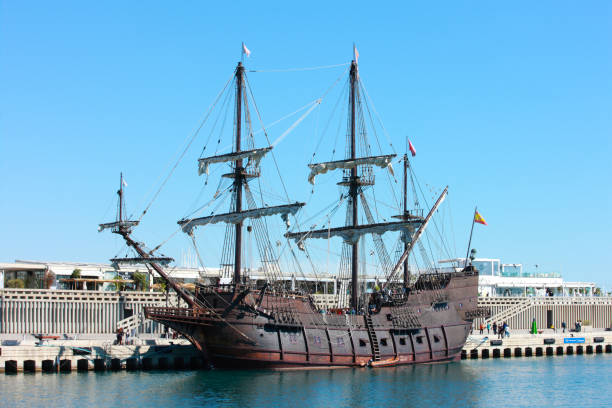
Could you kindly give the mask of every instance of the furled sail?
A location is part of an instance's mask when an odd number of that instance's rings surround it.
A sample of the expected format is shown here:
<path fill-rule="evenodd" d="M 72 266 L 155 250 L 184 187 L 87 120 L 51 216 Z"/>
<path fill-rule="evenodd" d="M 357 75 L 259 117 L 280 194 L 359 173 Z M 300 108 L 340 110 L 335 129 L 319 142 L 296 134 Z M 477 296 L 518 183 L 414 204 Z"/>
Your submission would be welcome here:
<path fill-rule="evenodd" d="M 323 229 L 301 232 L 286 233 L 285 237 L 294 239 L 297 243 L 308 238 L 323 238 L 340 237 L 345 241 L 352 244 L 358 242 L 361 236 L 368 234 L 382 234 L 391 231 L 409 231 L 413 228 L 411 224 L 421 223 L 421 220 L 414 220 L 412 221 L 405 221 L 381 223 L 360 225 L 355 227 L 351 226 L 341 227 L 337 228 Z"/>
<path fill-rule="evenodd" d="M 297 202 L 293 204 L 266 207 L 237 212 L 226 213 L 191 219 L 184 219 L 177 222 L 181 226 L 184 233 L 191 234 L 193 228 L 199 225 L 204 225 L 222 222 L 236 224 L 243 222 L 243 220 L 248 218 L 253 219 L 271 215 L 280 214 L 284 221 L 288 221 L 288 215 L 290 214 L 294 215 L 305 203 Z"/>
<path fill-rule="evenodd" d="M 342 169 L 350 169 L 362 165 L 374 165 L 383 168 L 388 168 L 392 175 L 393 173 L 393 169 L 391 164 L 392 159 L 397 155 L 394 154 L 390 155 L 375 156 L 360 158 L 343 160 L 311 164 L 308 165 L 311 170 L 307 180 L 312 184 L 314 184 L 315 177 L 320 174 L 323 174 L 329 171 L 341 168 Z"/>
<path fill-rule="evenodd" d="M 140 221 L 132 221 L 129 220 L 125 221 L 118 221 L 109 223 L 99 224 L 98 231 L 100 232 L 104 230 L 105 229 L 112 229 L 122 227 L 130 228 L 138 225 Z"/>
<path fill-rule="evenodd" d="M 199 167 L 198 174 L 200 175 L 209 173 L 209 165 L 213 163 L 217 163 L 230 162 L 243 159 L 248 159 L 248 165 L 253 164 L 256 168 L 265 154 L 272 150 L 272 147 L 265 147 L 256 149 L 237 152 L 203 158 L 198 159 Z"/>

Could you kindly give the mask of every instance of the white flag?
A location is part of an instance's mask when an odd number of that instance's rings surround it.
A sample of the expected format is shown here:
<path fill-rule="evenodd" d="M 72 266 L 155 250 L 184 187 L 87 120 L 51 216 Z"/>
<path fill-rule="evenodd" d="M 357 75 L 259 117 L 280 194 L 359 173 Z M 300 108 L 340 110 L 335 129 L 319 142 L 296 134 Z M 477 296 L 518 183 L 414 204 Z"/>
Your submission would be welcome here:
<path fill-rule="evenodd" d="M 354 43 L 354 60 L 357 64 L 358 63 L 359 53 Z"/>
<path fill-rule="evenodd" d="M 124 180 L 126 179 L 122 179 L 122 185 L 125 187 L 129 186 L 128 185 L 126 181 Z"/>
<path fill-rule="evenodd" d="M 251 51 L 248 49 L 244 43 L 242 43 L 243 51 L 244 55 L 245 53 L 247 57 L 251 57 L 250 56 Z"/>

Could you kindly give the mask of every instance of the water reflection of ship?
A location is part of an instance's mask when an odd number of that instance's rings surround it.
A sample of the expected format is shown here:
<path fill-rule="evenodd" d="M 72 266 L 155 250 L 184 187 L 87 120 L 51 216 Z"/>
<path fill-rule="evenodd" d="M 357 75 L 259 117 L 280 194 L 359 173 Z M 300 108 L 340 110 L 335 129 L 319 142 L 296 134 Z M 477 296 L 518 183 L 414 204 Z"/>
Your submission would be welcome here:
<path fill-rule="evenodd" d="M 313 301 L 312 294 L 302 288 L 289 288 L 284 284 L 275 248 L 272 244 L 264 217 L 280 215 L 289 228 L 289 216 L 294 216 L 305 204 L 288 200 L 279 206 L 258 205 L 251 185 L 261 176 L 260 161 L 273 150 L 273 146 L 256 148 L 247 95 L 252 95 L 242 63 L 238 63 L 234 76 L 235 94 L 233 152 L 199 158 L 199 174 L 208 174 L 210 164 L 227 163 L 231 171 L 223 175 L 212 201 L 222 198 L 230 198 L 229 212 L 200 217 L 192 215 L 179 221 L 182 230 L 192 238 L 197 252 L 194 229 L 221 222 L 227 225 L 221 257 L 221 277 L 215 284 L 197 284 L 192 292 L 175 282 L 163 268 L 172 259 L 155 255 L 159 247 L 149 250 L 131 237 L 132 230 L 139 222 L 123 218 L 123 180 L 120 185 L 117 221 L 100 225 L 122 236 L 137 256 L 113 260 L 119 262 L 144 263 L 157 272 L 188 306 L 146 308 L 146 317 L 164 324 L 181 333 L 195 345 L 213 366 L 246 367 L 302 367 L 363 366 L 371 362 L 386 362 L 393 365 L 458 360 L 477 310 L 478 273 L 469 266 L 457 272 L 446 273 L 434 272 L 411 277 L 408 257 L 447 194 L 445 188 L 425 217 L 422 210 L 409 210 L 407 204 L 408 156 L 404 156 L 404 199 L 402 213 L 393 221 L 378 222 L 366 196 L 375 186 L 374 167 L 392 170 L 391 164 L 396 154 L 374 155 L 368 142 L 357 61 L 350 63 L 348 87 L 347 145 L 345 159 L 311 164 L 309 180 L 313 185 L 315 177 L 332 170 L 342 170 L 343 176 L 339 183 L 342 193 L 327 217 L 346 203 L 345 225 L 340 227 L 313 228 L 301 231 L 288 231 L 283 235 L 304 250 L 309 239 L 342 237 L 342 254 L 339 273 L 340 291 L 335 307 L 321 311 Z M 362 290 L 359 272 L 360 244 L 366 236 L 371 236 L 385 278 L 371 294 Z M 255 235 L 263 269 L 268 278 L 262 286 L 255 287 L 243 273 L 243 228 L 247 224 L 247 233 Z M 393 261 L 381 236 L 388 232 L 399 232 L 400 255 Z M 359 224 L 359 203 L 368 222 Z"/>

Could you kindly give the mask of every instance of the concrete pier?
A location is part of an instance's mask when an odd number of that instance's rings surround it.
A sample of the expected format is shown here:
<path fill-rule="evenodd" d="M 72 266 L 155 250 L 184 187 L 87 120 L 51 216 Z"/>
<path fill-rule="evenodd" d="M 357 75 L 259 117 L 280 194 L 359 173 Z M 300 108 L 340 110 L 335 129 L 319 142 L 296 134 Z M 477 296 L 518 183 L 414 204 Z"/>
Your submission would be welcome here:
<path fill-rule="evenodd" d="M 113 345 L 111 341 L 89 340 L 59 340 L 45 341 L 40 346 L 29 340 L 19 342 L 12 346 L 10 340 L 4 340 L 0 349 L 0 372 L 10 373 L 25 372 L 59 372 L 86 371 L 127 370 L 178 369 L 195 369 L 202 368 L 204 363 L 200 353 L 187 341 L 183 339 L 168 340 L 164 339 L 142 340 L 141 344 L 123 345 Z"/>
<path fill-rule="evenodd" d="M 500 358 L 527 357 L 556 356 L 579 354 L 595 354 L 612 353 L 612 332 L 595 330 L 590 332 L 568 333 L 546 331 L 541 334 L 534 335 L 526 333 L 514 333 L 500 340 L 496 335 L 471 335 L 462 351 L 461 359 L 477 359 Z"/>

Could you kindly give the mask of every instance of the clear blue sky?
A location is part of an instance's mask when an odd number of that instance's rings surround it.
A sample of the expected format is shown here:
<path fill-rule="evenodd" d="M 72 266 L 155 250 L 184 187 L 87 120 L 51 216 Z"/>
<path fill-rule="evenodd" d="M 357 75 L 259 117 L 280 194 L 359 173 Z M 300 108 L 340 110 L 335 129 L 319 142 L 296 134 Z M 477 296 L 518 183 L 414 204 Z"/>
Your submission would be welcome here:
<path fill-rule="evenodd" d="M 238 60 L 241 40 L 252 50 L 249 69 L 288 68 L 335 64 L 350 61 L 353 41 L 360 51 L 360 72 L 397 149 L 402 150 L 405 136 L 409 136 L 419 152 L 413 163 L 421 181 L 436 187 L 450 185 L 455 237 L 460 257 L 465 251 L 473 206 L 477 204 L 490 226 L 477 228 L 473 245 L 481 256 L 540 266 L 541 271 L 561 271 L 567 279 L 593 281 L 611 288 L 612 220 L 612 4 L 606 1 L 478 2 L 395 3 L 323 2 L 265 4 L 261 2 L 178 2 L 102 3 L 1 1 L 0 7 L 0 261 L 27 259 L 104 262 L 118 251 L 121 244 L 108 234 L 97 234 L 96 224 L 113 219 L 118 173 L 123 170 L 129 183 L 128 208 L 139 212 L 185 139 L 191 135 Z M 320 96 L 343 69 L 293 73 L 253 73 L 248 75 L 267 124 Z M 197 199 L 202 184 L 194 165 L 204 141 L 199 139 L 138 231 L 138 236 L 152 245 L 165 239 Z M 278 146 L 279 163 L 295 200 L 308 200 L 305 164 L 314 150 L 311 124 L 305 123 Z M 177 259 L 188 243 L 184 237 L 175 237 L 164 250 Z M 271 131 L 272 139 L 285 129 Z"/>

